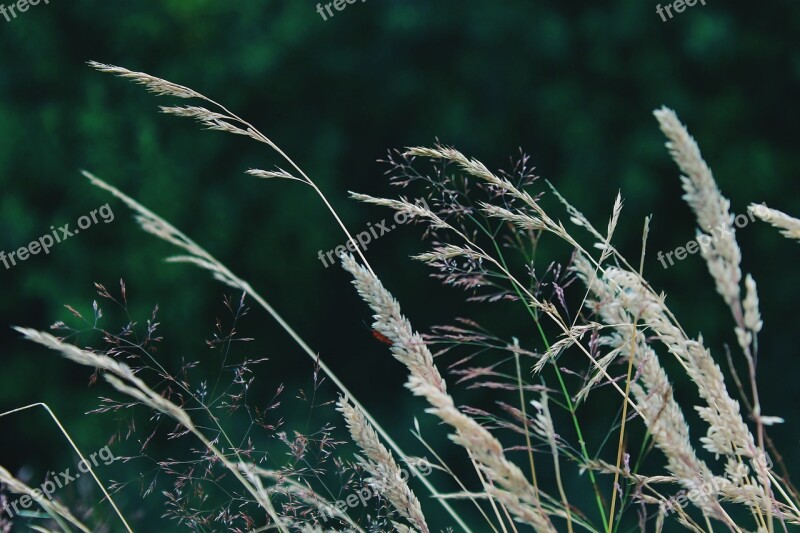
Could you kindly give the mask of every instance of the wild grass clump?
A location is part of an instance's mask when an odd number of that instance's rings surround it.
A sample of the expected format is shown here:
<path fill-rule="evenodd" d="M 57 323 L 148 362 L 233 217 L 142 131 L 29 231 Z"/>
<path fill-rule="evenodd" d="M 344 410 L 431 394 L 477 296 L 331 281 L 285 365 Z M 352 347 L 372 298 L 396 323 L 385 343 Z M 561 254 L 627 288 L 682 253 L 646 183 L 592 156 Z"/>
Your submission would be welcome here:
<path fill-rule="evenodd" d="M 311 349 L 255 289 L 178 229 L 114 187 L 87 172 L 88 179 L 132 208 L 142 229 L 180 249 L 169 261 L 198 265 L 242 296 L 224 301 L 233 325 L 217 330 L 208 345 L 224 353 L 221 375 L 213 385 L 192 383 L 194 362 L 169 370 L 152 348 L 160 341 L 155 311 L 142 332 L 133 319 L 116 332 L 100 327 L 100 307 L 83 326 L 102 337 L 103 348 L 82 348 L 70 342 L 78 331 L 57 323 L 58 336 L 28 328 L 16 328 L 22 335 L 101 375 L 123 400 L 104 398 L 97 412 L 123 412 L 140 405 L 153 414 L 156 429 L 129 428 L 129 435 L 148 434 L 140 453 L 155 435 L 183 442 L 189 459 L 152 459 L 172 487 L 155 478 L 143 493 L 161 490 L 167 496 L 164 517 L 193 530 L 279 531 L 432 531 L 434 520 L 464 531 L 660 531 L 680 527 L 693 531 L 786 531 L 800 524 L 799 499 L 767 429 L 784 420 L 761 402 L 757 370 L 758 337 L 763 327 L 755 279 L 743 273 L 732 213 L 696 143 L 673 111 L 663 107 L 654 113 L 680 171 L 685 198 L 696 217 L 699 237 L 717 229 L 727 237 L 707 240 L 701 251 L 715 286 L 728 308 L 746 374 L 724 373 L 719 348 L 690 333 L 668 307 L 665 296 L 644 279 L 650 218 L 643 221 L 641 253 L 633 259 L 622 256 L 613 237 L 624 213 L 621 194 L 610 205 L 608 221 L 599 228 L 535 173 L 528 156 L 521 154 L 507 171 L 495 171 L 449 146 L 416 147 L 390 153 L 386 161 L 391 182 L 404 190 L 404 196 L 391 199 L 352 193 L 353 199 L 402 212 L 423 227 L 428 248 L 416 255 L 444 285 L 465 291 L 467 301 L 520 315 L 529 325 L 515 337 L 505 338 L 466 316 L 421 334 L 353 241 L 358 257 L 343 255 L 341 263 L 374 316 L 373 328 L 407 376 L 406 388 L 426 404 L 425 412 L 439 421 L 470 469 L 452 467 L 440 458 L 453 452 L 432 448 L 416 426 L 420 447 L 412 453 L 396 443 L 398 420 L 390 433 L 325 364 L 325 355 Z M 264 309 L 309 357 L 314 371 L 314 391 L 324 379 L 338 389 L 338 421 L 310 433 L 290 433 L 268 417 L 279 408 L 280 389 L 266 409 L 255 406 L 247 393 L 267 361 L 256 359 L 229 360 L 232 344 L 244 341 L 235 328 L 251 300 Z M 136 81 L 158 95 L 199 101 L 203 106 L 161 107 L 165 113 L 194 119 L 209 129 L 242 135 L 264 144 L 286 160 L 289 169 L 248 170 L 249 176 L 302 182 L 315 190 L 352 242 L 351 237 L 318 186 L 265 135 L 221 105 L 194 90 L 142 73 L 92 62 L 94 68 Z M 779 210 L 750 208 L 792 240 L 800 238 L 800 222 Z M 367 512 L 341 500 L 367 487 L 379 494 Z M 591 404 L 603 406 L 604 435 L 587 435 L 587 417 L 597 415 Z M 117 297 L 98 284 L 99 295 L 128 312 L 124 283 Z M 465 389 L 481 389 L 491 401 L 476 406 L 463 403 Z M 421 455 L 433 459 L 436 476 L 421 476 L 418 467 Z M 64 506 L 50 504 L 49 514 L 73 522 Z M 340 449 L 345 437 L 359 450 L 355 460 Z M 2 480 L 13 492 L 25 491 L 9 474 Z M 330 397 L 311 408 L 333 409 Z M 117 493 L 126 484 L 114 482 L 110 488 Z M 543 246 L 554 256 L 541 258 Z"/>

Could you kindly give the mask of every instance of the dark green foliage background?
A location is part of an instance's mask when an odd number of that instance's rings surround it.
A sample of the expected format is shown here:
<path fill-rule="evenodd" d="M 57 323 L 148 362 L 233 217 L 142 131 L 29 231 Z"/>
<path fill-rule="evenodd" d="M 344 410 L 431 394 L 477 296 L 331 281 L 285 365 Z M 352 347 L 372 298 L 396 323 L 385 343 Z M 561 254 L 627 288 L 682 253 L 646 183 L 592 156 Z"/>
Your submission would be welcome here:
<path fill-rule="evenodd" d="M 265 132 L 316 180 L 353 232 L 390 214 L 346 199 L 348 190 L 380 195 L 393 194 L 377 161 L 390 148 L 433 143 L 437 137 L 497 169 L 521 148 L 531 154 L 538 171 L 603 228 L 618 189 L 627 201 L 617 243 L 631 257 L 638 257 L 642 219 L 654 214 L 646 269 L 691 334 L 701 333 L 721 360 L 724 343 L 735 345 L 728 312 L 716 294 L 700 257 L 694 255 L 665 272 L 654 255 L 684 244 L 694 235 L 694 223 L 651 111 L 662 104 L 674 107 L 695 135 L 735 213 L 754 200 L 800 215 L 800 105 L 800 7 L 790 0 L 767 3 L 710 1 L 663 23 L 651 1 L 618 0 L 600 2 L 371 0 L 354 4 L 324 23 L 312 2 L 296 0 L 164 0 L 159 2 L 51 0 L 0 26 L 0 249 L 9 252 L 109 201 L 117 217 L 9 270 L 0 269 L 0 412 L 37 401 L 50 403 L 84 450 L 100 449 L 120 427 L 114 416 L 84 416 L 109 389 L 103 385 L 86 388 L 90 373 L 20 340 L 11 325 L 42 328 L 70 317 L 64 303 L 89 314 L 96 281 L 115 289 L 120 278 L 127 280 L 132 315 L 142 324 L 158 303 L 165 341 L 159 354 L 175 369 L 182 359 L 199 361 L 214 375 L 220 359 L 205 346 L 217 317 L 227 317 L 221 297 L 232 292 L 191 267 L 163 264 L 172 249 L 139 231 L 126 209 L 79 176 L 84 168 L 119 187 L 190 235 L 260 291 L 404 443 L 414 446 L 406 430 L 421 407 L 402 388 L 403 372 L 363 325 L 370 317 L 339 268 L 324 269 L 315 256 L 344 242 L 340 231 L 313 192 L 293 183 L 263 182 L 242 174 L 249 167 L 269 168 L 278 161 L 267 149 L 244 138 L 200 130 L 189 122 L 159 114 L 155 106 L 170 103 L 123 81 L 90 70 L 84 61 L 95 60 L 142 70 L 194 88 L 222 102 Z M 739 231 L 745 269 L 758 279 L 765 325 L 761 342 L 760 377 L 766 414 L 784 416 L 788 423 L 772 431 L 790 466 L 800 467 L 796 324 L 800 248 L 760 223 Z M 533 350 L 542 349 L 520 309 L 509 305 L 488 308 L 462 302 L 462 295 L 441 287 L 407 256 L 422 250 L 419 228 L 406 227 L 371 245 L 367 257 L 419 329 L 453 321 L 454 316 L 479 316 L 506 338 L 517 335 Z M 308 408 L 294 396 L 311 385 L 312 365 L 262 310 L 254 308 L 238 329 L 257 340 L 237 353 L 268 356 L 252 398 L 265 404 L 279 382 L 289 387 L 283 411 L 289 433 Z M 30 412 L 0 419 L 0 463 L 14 472 L 60 470 L 75 463 L 65 441 L 42 412 Z M 136 484 L 118 497 L 139 529 L 160 523 L 161 496 L 140 500 Z M 102 470 L 104 479 L 133 480 L 153 465 L 136 461 Z M 317 409 L 311 424 L 338 423 L 331 409 Z M 568 484 L 582 507 L 589 497 L 587 483 Z M 607 420 L 601 417 L 586 430 L 597 439 L 607 434 Z M 106 304 L 106 325 L 115 330 L 125 318 Z M 568 260 L 568 251 L 556 248 L 543 262 Z M 589 406 L 587 414 L 617 411 L 616 404 Z M 691 385 L 678 381 L 678 394 L 692 402 Z M 120 444 L 116 454 L 135 453 L 135 446 Z M 175 450 L 167 446 L 150 450 L 157 457 Z M 333 399 L 335 390 L 323 386 L 322 395 Z"/>

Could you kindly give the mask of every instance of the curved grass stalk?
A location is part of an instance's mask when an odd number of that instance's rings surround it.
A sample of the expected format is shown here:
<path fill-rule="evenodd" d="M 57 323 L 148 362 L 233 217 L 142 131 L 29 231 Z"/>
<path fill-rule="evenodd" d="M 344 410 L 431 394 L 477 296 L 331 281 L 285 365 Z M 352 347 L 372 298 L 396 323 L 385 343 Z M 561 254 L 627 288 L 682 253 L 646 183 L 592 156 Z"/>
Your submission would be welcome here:
<path fill-rule="evenodd" d="M 86 464 L 92 477 L 110 503 L 118 517 L 128 532 L 132 533 L 131 529 L 115 502 L 95 473 L 91 465 L 86 459 L 58 418 L 47 404 L 40 402 L 11 410 L 0 414 L 0 418 L 38 407 L 42 408 L 47 412 L 83 463 Z"/>
<path fill-rule="evenodd" d="M 131 71 L 121 67 L 90 61 L 88 65 L 102 72 L 108 73 L 132 80 L 136 83 L 145 86 L 152 92 L 158 95 L 202 100 L 219 109 L 222 113 L 214 112 L 201 107 L 161 107 L 162 112 L 197 120 L 209 129 L 247 136 L 270 147 L 293 168 L 301 175 L 300 179 L 283 171 L 269 173 L 261 171 L 263 177 L 273 177 L 300 181 L 310 186 L 317 194 L 354 247 L 360 258 L 371 272 L 373 272 L 360 248 L 324 194 L 315 183 L 283 150 L 251 124 L 234 113 L 218 102 L 194 90 L 145 73 Z M 259 176 L 259 171 L 250 171 L 251 175 Z"/>

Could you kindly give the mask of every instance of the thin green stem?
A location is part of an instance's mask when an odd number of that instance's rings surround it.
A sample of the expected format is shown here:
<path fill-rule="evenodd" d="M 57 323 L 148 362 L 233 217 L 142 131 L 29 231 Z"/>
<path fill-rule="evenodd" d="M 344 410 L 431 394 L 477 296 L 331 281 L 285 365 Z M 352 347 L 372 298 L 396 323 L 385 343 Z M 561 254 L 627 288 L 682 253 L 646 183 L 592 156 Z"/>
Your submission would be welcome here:
<path fill-rule="evenodd" d="M 563 376 L 554 359 L 552 362 L 557 378 L 563 394 L 577 434 L 583 460 L 588 463 L 590 461 L 588 452 L 572 400 L 567 389 Z M 607 519 L 601 496 L 593 470 L 588 469 L 588 474 L 594 490 L 596 501 L 606 533 L 609 533 Z M 537 319 L 536 323 L 539 330 L 545 343 L 546 349 L 549 350 L 550 346 L 546 339 L 543 329 Z"/>
<path fill-rule="evenodd" d="M 587 463 L 590 461 L 588 452 L 572 400 L 567 388 L 561 372 L 553 358 L 552 364 L 565 400 L 577 434 L 583 459 Z M 596 501 L 606 533 L 609 533 L 609 527 L 604 507 L 594 472 L 590 468 L 588 472 L 595 494 Z M 528 305 L 524 304 L 532 318 L 536 326 L 545 345 L 546 350 L 549 351 L 551 346 L 538 318 L 538 313 Z M 504 269 L 508 270 L 502 252 L 494 239 L 491 239 Z M 516 283 L 512 283 L 515 291 L 522 302 L 526 302 L 524 296 L 519 289 Z"/>
<path fill-rule="evenodd" d="M 626 379 L 625 398 L 623 402 L 623 406 L 618 446 L 614 479 L 614 483 L 612 487 L 612 497 L 610 510 L 608 528 L 613 528 L 614 515 L 617 493 L 617 487 L 619 479 L 619 472 L 623 454 L 626 424 L 627 419 L 628 397 L 629 399 L 631 380 L 636 346 L 635 342 L 636 338 L 636 327 L 639 317 L 637 316 L 632 325 L 632 329 L 631 346 L 628 363 Z"/>
<path fill-rule="evenodd" d="M 645 448 L 646 448 L 651 437 L 651 433 L 648 430 L 642 442 L 636 462 L 632 471 L 633 474 L 637 474 L 641 465 L 644 455 Z M 619 530 L 623 514 L 622 510 L 631 492 L 631 485 L 627 484 L 622 498 L 620 502 L 620 512 L 617 517 L 616 523 L 612 531 L 612 533 Z"/>

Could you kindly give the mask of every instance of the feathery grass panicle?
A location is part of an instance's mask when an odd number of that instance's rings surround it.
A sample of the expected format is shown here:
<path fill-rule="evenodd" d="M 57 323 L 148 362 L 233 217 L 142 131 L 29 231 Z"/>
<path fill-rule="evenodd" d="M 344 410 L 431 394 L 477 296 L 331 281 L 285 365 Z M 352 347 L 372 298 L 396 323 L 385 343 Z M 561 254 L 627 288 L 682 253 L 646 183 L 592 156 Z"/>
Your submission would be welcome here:
<path fill-rule="evenodd" d="M 723 197 L 715 181 L 711 170 L 703 158 L 698 145 L 672 109 L 663 107 L 653 112 L 663 133 L 668 139 L 666 145 L 670 154 L 684 175 L 681 179 L 685 194 L 685 199 L 697 216 L 699 224 L 703 231 L 719 226 L 731 227 L 733 222 L 729 213 L 730 204 L 728 200 Z"/>
<path fill-rule="evenodd" d="M 130 79 L 139 84 L 146 86 L 150 91 L 162 96 L 174 96 L 182 98 L 193 98 L 202 99 L 218 110 L 213 111 L 203 107 L 194 106 L 176 107 L 161 107 L 162 112 L 182 117 L 193 118 L 209 129 L 247 136 L 258 142 L 266 145 L 287 162 L 299 174 L 297 179 L 312 187 L 349 240 L 355 248 L 356 252 L 368 268 L 371 268 L 360 248 L 325 195 L 312 179 L 281 148 L 249 122 L 232 112 L 223 105 L 204 95 L 186 87 L 144 73 L 132 72 L 123 68 L 90 61 L 89 65 L 102 72 L 109 73 Z"/>
<path fill-rule="evenodd" d="M 425 206 L 414 203 L 404 198 L 397 200 L 392 199 L 375 197 L 368 195 L 349 191 L 350 198 L 361 202 L 390 208 L 405 215 L 410 219 L 424 219 L 429 220 L 430 227 L 444 229 L 450 226 L 433 211 Z"/>
<path fill-rule="evenodd" d="M 457 164 L 466 172 L 474 176 L 484 180 L 499 183 L 500 181 L 483 163 L 475 159 L 470 159 L 454 148 L 438 145 L 434 148 L 420 147 L 412 147 L 407 149 L 404 155 L 412 157 L 422 157 L 432 159 L 439 159 L 452 161 Z"/>
<path fill-rule="evenodd" d="M 658 422 L 658 426 L 651 428 L 657 443 L 670 461 L 670 469 L 687 487 L 692 485 L 698 490 L 712 482 L 714 490 L 703 490 L 702 494 L 713 495 L 717 493 L 723 498 L 734 498 L 767 514 L 772 505 L 772 499 L 768 496 L 769 478 L 763 453 L 757 446 L 753 435 L 742 418 L 739 403 L 730 396 L 720 369 L 702 343 L 702 339 L 692 340 L 670 321 L 664 302 L 644 288 L 635 274 L 615 268 L 607 268 L 602 279 L 596 279 L 593 291 L 606 303 L 602 310 L 606 323 L 632 323 L 632 317 L 637 316 L 679 360 L 689 376 L 697 385 L 698 393 L 706 404 L 695 408 L 709 426 L 706 436 L 700 438 L 704 448 L 718 456 L 749 459 L 759 483 L 754 484 L 752 479 L 711 476 L 707 467 L 696 458 L 688 438 L 688 428 L 680 409 L 671 397 L 671 387 L 652 350 L 640 340 L 637 353 L 648 354 L 641 366 L 640 377 L 645 388 L 633 387 L 637 401 L 645 397 L 644 408 L 648 425 Z M 730 524 L 730 520 L 711 500 L 712 506 L 703 510 Z M 583 279 L 592 272 L 587 262 L 575 261 Z M 617 342 L 626 342 L 626 337 L 620 336 Z M 664 438 L 659 445 L 659 433 Z"/>
<path fill-rule="evenodd" d="M 112 373 L 133 382 L 140 381 L 135 376 L 133 370 L 127 365 L 104 355 L 81 349 L 69 343 L 65 343 L 60 339 L 48 333 L 29 328 L 15 327 L 13 329 L 24 336 L 28 340 L 59 352 L 64 357 L 76 363 Z"/>
<path fill-rule="evenodd" d="M 756 217 L 764 221 L 781 230 L 781 234 L 790 239 L 796 240 L 800 240 L 800 219 L 792 217 L 778 210 L 770 208 L 760 204 L 752 204 L 748 206 L 748 211 Z"/>
<path fill-rule="evenodd" d="M 566 230 L 561 223 L 554 220 L 549 216 L 534 197 L 523 188 L 520 188 L 507 177 L 493 173 L 484 164 L 477 160 L 469 158 L 454 148 L 437 145 L 434 149 L 417 147 L 406 150 L 405 155 L 413 157 L 425 157 L 434 160 L 438 159 L 453 162 L 470 175 L 481 180 L 524 205 L 531 212 L 513 211 L 484 202 L 480 206 L 490 216 L 503 219 L 525 229 L 541 229 L 552 233 L 576 247 L 580 246 Z"/>
<path fill-rule="evenodd" d="M 708 264 L 709 270 L 715 280 L 718 292 L 733 311 L 735 316 L 740 316 L 741 252 L 734 236 L 734 218 L 730 211 L 730 202 L 721 193 L 706 162 L 702 157 L 699 147 L 673 110 L 666 108 L 662 108 L 654 112 L 663 133 L 668 138 L 667 147 L 676 163 L 684 174 L 681 179 L 685 193 L 684 198 L 697 216 L 699 231 L 712 237 L 714 232 L 718 232 L 722 238 L 712 238 L 708 246 L 701 247 L 701 251 Z"/>
<path fill-rule="evenodd" d="M 617 281 L 621 278 L 631 278 L 635 277 L 617 275 L 618 270 L 609 268 L 603 277 L 596 276 L 596 272 L 588 260 L 578 254 L 573 263 L 573 268 L 587 285 L 597 302 L 600 315 L 604 323 L 613 325 L 613 332 L 604 336 L 603 342 L 608 345 L 623 358 L 629 357 L 633 348 L 634 363 L 639 370 L 639 382 L 633 383 L 631 389 L 642 412 L 644 421 L 652 434 L 657 447 L 664 453 L 668 461 L 668 469 L 686 489 L 699 491 L 714 480 L 711 470 L 696 454 L 689 437 L 689 428 L 682 410 L 674 398 L 671 384 L 654 351 L 646 342 L 642 333 L 637 331 L 633 347 L 630 339 L 633 328 L 632 310 L 621 300 L 621 296 L 631 291 L 630 283 L 622 284 Z M 693 501 L 705 514 L 730 523 L 730 519 L 725 514 L 718 502 L 718 495 L 713 491 L 709 494 Z M 594 308 L 594 302 L 586 301 L 587 307 Z"/>
<path fill-rule="evenodd" d="M 623 205 L 621 191 L 618 191 L 612 210 L 612 213 L 608 223 L 605 242 L 602 243 L 602 252 L 598 262 L 602 263 L 613 253 L 613 249 L 611 246 L 612 237 L 619 221 Z M 645 230 L 646 235 L 647 230 Z"/>
<path fill-rule="evenodd" d="M 409 368 L 413 384 L 424 384 L 433 387 L 444 395 L 447 391 L 446 384 L 434 362 L 433 357 L 421 335 L 413 331 L 409 321 L 402 315 L 399 304 L 389 292 L 385 290 L 376 276 L 357 263 L 352 256 L 346 254 L 342 256 L 342 265 L 354 278 L 353 282 L 359 294 L 374 312 L 373 328 L 392 342 L 391 350 L 395 358 Z M 411 381 L 408 388 L 413 386 Z"/>
<path fill-rule="evenodd" d="M 442 246 L 434 246 L 432 251 L 412 256 L 412 259 L 424 262 L 429 264 L 444 263 L 456 258 L 464 258 L 476 260 L 480 260 L 483 256 L 480 252 L 473 249 L 468 245 L 462 246 L 447 244 Z"/>
<path fill-rule="evenodd" d="M 359 463 L 369 474 L 368 483 L 389 501 L 398 513 L 411 523 L 419 532 L 426 533 L 430 531 L 426 523 L 419 501 L 404 478 L 403 473 L 391 454 L 380 441 L 377 434 L 361 411 L 356 407 L 350 404 L 347 399 L 340 397 L 337 403 L 338 409 L 343 415 L 353 441 L 359 446 L 367 458 L 359 458 Z"/>
<path fill-rule="evenodd" d="M 129 366 L 106 355 L 95 353 L 64 342 L 48 333 L 26 328 L 13 328 L 27 339 L 56 351 L 66 358 L 76 363 L 109 373 L 104 376 L 117 390 L 135 398 L 143 404 L 155 410 L 171 417 L 188 429 L 193 429 L 194 425 L 186 412 L 182 409 L 151 390 L 142 380 L 137 377 Z M 131 387 L 113 376 L 118 376 L 132 385 Z"/>
<path fill-rule="evenodd" d="M 565 516 L 564 511 L 546 507 L 542 502 L 543 493 L 534 489 L 520 469 L 506 458 L 502 444 L 487 430 L 472 418 L 460 411 L 447 391 L 446 385 L 433 360 L 433 356 L 421 336 L 412 330 L 410 323 L 402 314 L 399 305 L 374 274 L 358 264 L 352 256 L 343 254 L 342 261 L 343 267 L 352 274 L 357 291 L 373 311 L 375 320 L 373 327 L 392 342 L 391 350 L 396 359 L 407 366 L 410 372 L 407 386 L 413 393 L 426 399 L 431 405 L 430 412 L 457 431 L 450 439 L 467 450 L 486 476 L 499 486 L 485 485 L 485 490 L 504 504 L 518 518 L 533 526 L 538 531 L 556 531 L 547 514 Z"/>
<path fill-rule="evenodd" d="M 186 411 L 156 393 L 149 388 L 140 386 L 133 387 L 128 385 L 121 380 L 110 374 L 104 374 L 104 379 L 118 391 L 133 398 L 142 404 L 152 409 L 157 412 L 167 415 L 174 419 L 184 427 L 192 432 L 197 429 Z"/>
<path fill-rule="evenodd" d="M 537 361 L 533 367 L 533 373 L 537 374 L 544 370 L 546 364 L 558 358 L 565 350 L 578 344 L 583 338 L 586 333 L 597 331 L 601 325 L 594 323 L 590 323 L 573 326 L 567 332 L 562 334 L 562 338 L 552 344 L 541 358 Z M 609 365 L 614 358 L 606 356 L 604 358 L 595 362 L 593 383 L 600 381 L 604 376 Z M 587 392 L 592 387 L 586 387 Z M 577 399 L 584 395 L 579 394 Z"/>
<path fill-rule="evenodd" d="M 309 185 L 306 181 L 293 175 L 287 171 L 277 166 L 275 171 L 267 171 L 259 169 L 248 169 L 245 173 L 248 175 L 264 179 L 285 179 L 300 182 Z"/>
<path fill-rule="evenodd" d="M 752 277 L 748 275 L 745 281 L 746 291 L 746 296 L 743 303 L 744 311 L 744 321 L 747 328 L 751 331 L 756 333 L 760 332 L 763 326 L 759 309 L 759 302 L 756 284 Z"/>
<path fill-rule="evenodd" d="M 251 294 L 250 286 L 231 273 L 228 269 L 202 248 L 171 224 L 116 188 L 86 171 L 81 172 L 89 180 L 91 184 L 108 192 L 120 200 L 136 213 L 136 219 L 143 230 L 187 252 L 188 256 L 177 256 L 169 259 L 173 262 L 188 262 L 207 270 L 217 279 L 230 286 L 238 288 Z"/>
<path fill-rule="evenodd" d="M 602 381 L 609 370 L 610 365 L 620 359 L 624 359 L 624 349 L 626 343 L 620 341 L 619 335 L 606 335 L 598 338 L 597 342 L 597 346 L 609 345 L 611 348 L 607 353 L 596 360 L 595 368 L 591 369 L 588 377 L 579 392 L 575 395 L 574 400 L 576 404 L 580 404 L 586 401 L 594 390 Z M 544 366 L 538 363 L 534 368 L 534 372 L 539 370 Z"/>
<path fill-rule="evenodd" d="M 529 214 L 517 212 L 513 212 L 509 209 L 484 202 L 480 202 L 479 206 L 488 216 L 501 219 L 511 223 L 522 229 L 531 230 L 543 230 L 548 228 L 545 222 L 537 217 Z"/>
<path fill-rule="evenodd" d="M 233 124 L 231 116 L 211 111 L 203 107 L 193 106 L 160 106 L 161 112 L 175 116 L 194 119 L 207 129 L 214 131 L 219 131 L 246 136 L 259 140 L 256 133 L 250 129 L 243 129 Z"/>
<path fill-rule="evenodd" d="M 745 284 L 747 292 L 743 303 L 741 293 L 741 253 L 735 238 L 734 218 L 730 211 L 730 203 L 721 193 L 695 142 L 673 111 L 663 108 L 654 113 L 669 141 L 667 145 L 676 162 L 685 175 L 682 179 L 686 193 L 684 197 L 696 214 L 702 232 L 717 232 L 721 238 L 711 238 L 706 234 L 706 245 L 700 247 L 719 292 L 731 309 L 735 322 L 735 334 L 747 361 L 752 401 L 751 411 L 757 426 L 757 448 L 747 440 L 752 438 L 738 412 L 738 406 L 727 397 L 718 396 L 725 407 L 721 411 L 711 404 L 700 412 L 710 418 L 715 410 L 723 416 L 716 422 L 722 422 L 727 419 L 736 437 L 734 449 L 744 446 L 748 448 L 746 456 L 754 460 L 752 464 L 758 476 L 760 486 L 756 488 L 765 510 L 767 526 L 772 530 L 771 480 L 766 467 L 764 425 L 773 421 L 773 417 L 762 417 L 756 374 L 757 334 L 762 326 L 755 283 L 749 275 Z M 695 369 L 705 373 L 695 375 L 710 377 L 709 381 L 720 382 L 717 392 L 724 390 L 721 372 L 709 357 L 699 355 Z M 751 214 L 770 217 L 768 208 L 751 206 Z M 713 441 L 712 447 L 718 449 L 722 443 L 718 435 L 710 433 L 706 445 Z M 693 354 L 702 354 L 706 349 L 695 347 Z M 720 428 L 719 424 L 712 424 L 711 429 Z"/>
<path fill-rule="evenodd" d="M 189 99 L 195 98 L 204 99 L 202 95 L 191 89 L 145 73 L 132 71 L 121 67 L 90 61 L 87 65 L 101 72 L 107 73 L 131 80 L 136 83 L 145 86 L 149 91 L 161 96 L 172 96 L 180 98 Z"/>

